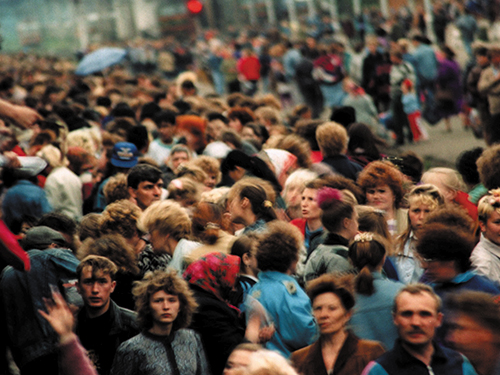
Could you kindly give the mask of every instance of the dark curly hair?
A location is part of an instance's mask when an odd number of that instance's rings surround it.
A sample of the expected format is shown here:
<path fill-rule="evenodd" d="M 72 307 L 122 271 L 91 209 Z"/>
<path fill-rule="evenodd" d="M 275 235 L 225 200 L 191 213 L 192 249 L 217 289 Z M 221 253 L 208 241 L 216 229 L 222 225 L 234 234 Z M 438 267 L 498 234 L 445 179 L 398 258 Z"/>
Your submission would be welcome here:
<path fill-rule="evenodd" d="M 167 272 L 161 270 L 157 270 L 153 272 L 148 272 L 142 280 L 136 282 L 132 292 L 134 296 L 137 315 L 137 322 L 142 329 L 148 329 L 153 326 L 153 322 L 150 304 L 150 300 L 152 295 L 159 291 L 163 291 L 168 294 L 174 295 L 179 298 L 180 306 L 179 312 L 177 317 L 173 323 L 172 330 L 175 331 L 189 326 L 193 315 L 198 305 L 187 282 L 179 276 L 175 270 L 171 270 Z"/>
<path fill-rule="evenodd" d="M 399 171 L 395 165 L 387 161 L 375 161 L 368 164 L 359 174 L 357 182 L 359 186 L 361 186 L 365 194 L 368 188 L 374 188 L 381 185 L 388 185 L 395 197 L 395 203 L 397 209 L 400 205 L 404 196 L 404 187 L 403 189 L 404 178 L 403 174 Z"/>
<path fill-rule="evenodd" d="M 294 226 L 285 222 L 276 220 L 267 224 L 267 231 L 263 233 L 259 241 L 258 248 L 256 255 L 259 269 L 262 271 L 274 271 L 286 273 L 292 264 L 298 260 L 298 254 L 303 242 L 302 236 L 299 230 Z"/>

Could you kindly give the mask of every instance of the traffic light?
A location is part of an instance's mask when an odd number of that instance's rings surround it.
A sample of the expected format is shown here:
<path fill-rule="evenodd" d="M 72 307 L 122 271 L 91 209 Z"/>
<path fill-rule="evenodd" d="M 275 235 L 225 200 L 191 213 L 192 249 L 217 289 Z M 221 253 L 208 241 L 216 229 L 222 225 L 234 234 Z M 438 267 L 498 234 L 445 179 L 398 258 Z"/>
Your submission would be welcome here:
<path fill-rule="evenodd" d="M 192 14 L 199 14 L 203 9 L 203 4 L 201 1 L 197 0 L 188 0 L 186 4 L 188 11 Z"/>

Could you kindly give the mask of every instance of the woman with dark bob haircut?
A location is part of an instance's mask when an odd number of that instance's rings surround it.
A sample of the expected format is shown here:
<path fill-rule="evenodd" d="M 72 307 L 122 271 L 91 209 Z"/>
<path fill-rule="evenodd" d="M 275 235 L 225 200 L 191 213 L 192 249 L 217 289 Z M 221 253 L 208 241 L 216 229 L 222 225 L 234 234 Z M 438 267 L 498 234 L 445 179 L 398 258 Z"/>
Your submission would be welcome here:
<path fill-rule="evenodd" d="M 261 234 L 256 255 L 259 269 L 259 282 L 249 291 L 249 295 L 258 300 L 269 314 L 274 323 L 276 331 L 271 340 L 267 342 L 266 348 L 277 351 L 287 357 L 294 351 L 312 343 L 316 334 L 316 327 L 311 312 L 311 305 L 308 297 L 291 275 L 295 270 L 303 240 L 299 230 L 292 225 L 281 221 L 274 221 L 267 224 L 267 230 Z"/>
<path fill-rule="evenodd" d="M 404 175 L 399 171 L 395 165 L 387 161 L 375 161 L 368 164 L 359 175 L 357 182 L 364 192 L 366 197 L 366 205 L 385 211 L 387 223 L 392 236 L 402 233 L 407 227 L 408 223 L 407 210 L 401 209 L 400 206 L 404 196 Z"/>
<path fill-rule="evenodd" d="M 445 302 L 449 294 L 467 290 L 481 291 L 497 297 L 500 293 L 500 289 L 497 284 L 484 276 L 477 274 L 471 267 L 470 257 L 476 240 L 473 235 L 462 230 L 459 226 L 427 222 L 420 231 L 416 249 L 421 259 L 422 265 L 425 271 L 421 280 L 431 285 L 437 295 Z M 449 326 L 446 302 L 443 311 L 445 318 L 443 324 L 437 331 L 437 338 L 441 343 L 445 339 Z"/>
<path fill-rule="evenodd" d="M 340 279 L 330 274 L 325 274 L 307 284 L 307 293 L 312 303 L 313 314 L 319 327 L 320 336 L 316 342 L 309 346 L 293 353 L 291 359 L 298 372 L 303 375 L 324 375 L 328 374 L 345 375 L 359 375 L 370 361 L 374 360 L 384 353 L 384 349 L 381 344 L 375 341 L 361 340 L 345 327 L 352 315 L 352 310 L 355 304 L 355 300 L 351 290 L 352 278 L 347 278 Z"/>
<path fill-rule="evenodd" d="M 143 331 L 138 335 L 121 344 L 117 351 L 111 372 L 112 375 L 155 374 L 175 373 L 182 375 L 209 374 L 208 365 L 200 338 L 194 331 L 185 328 L 190 325 L 197 304 L 186 281 L 179 277 L 175 271 L 166 272 L 158 270 L 152 273 L 147 273 L 143 280 L 136 283 L 133 292 L 136 300 L 137 320 Z"/>

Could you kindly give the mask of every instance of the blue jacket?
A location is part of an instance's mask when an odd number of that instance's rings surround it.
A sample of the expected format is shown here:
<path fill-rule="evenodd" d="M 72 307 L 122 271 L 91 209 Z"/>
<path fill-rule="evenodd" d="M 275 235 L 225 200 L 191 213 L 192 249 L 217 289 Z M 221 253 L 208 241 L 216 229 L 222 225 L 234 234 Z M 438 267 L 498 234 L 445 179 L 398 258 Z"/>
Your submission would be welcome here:
<path fill-rule="evenodd" d="M 413 63 L 418 79 L 420 83 L 425 83 L 421 81 L 431 81 L 437 78 L 438 72 L 438 63 L 435 52 L 431 46 L 421 43 L 416 49 L 412 55 L 413 57 Z"/>
<path fill-rule="evenodd" d="M 43 298 L 51 298 L 51 284 L 59 289 L 68 302 L 81 306 L 82 300 L 76 289 L 76 271 L 79 261 L 69 249 L 50 249 L 45 251 L 35 250 L 28 251 L 32 269 L 28 272 L 18 271 L 9 266 L 4 271 L 0 282 L 2 314 L 4 318 L 2 323 L 6 324 L 7 340 L 16 363 L 21 368 L 35 359 L 57 352 L 59 344 L 59 338 L 47 321 L 39 314 L 38 310 L 45 310 Z"/>
<path fill-rule="evenodd" d="M 392 310 L 395 296 L 405 285 L 401 282 L 390 280 L 384 276 L 381 272 L 372 272 L 375 291 L 371 296 L 356 294 L 356 302 L 353 315 L 350 321 L 351 328 L 357 336 L 363 339 L 379 341 L 383 344 L 386 349 L 391 349 L 398 336 L 397 330 L 393 322 L 392 315 Z"/>
<path fill-rule="evenodd" d="M 348 159 L 347 155 L 336 155 L 332 156 L 326 157 L 321 161 L 334 169 L 334 171 L 349 179 L 356 181 L 359 173 L 363 170 L 363 167 L 356 163 Z"/>
<path fill-rule="evenodd" d="M 312 308 L 310 300 L 306 294 L 292 277 L 284 273 L 273 271 L 264 271 L 259 273 L 259 282 L 254 285 L 248 294 L 256 299 L 261 303 L 268 313 L 273 321 L 276 331 L 272 338 L 266 345 L 267 349 L 278 351 L 287 358 L 295 351 L 311 344 L 316 340 L 317 332 L 316 324 L 312 315 Z"/>
<path fill-rule="evenodd" d="M 403 348 L 398 338 L 392 351 L 387 352 L 375 361 L 369 363 L 361 375 L 427 375 L 431 374 L 462 375 L 476 375 L 476 372 L 466 357 L 455 351 L 441 346 L 437 344 L 434 344 L 435 351 L 431 360 L 430 369 L 422 362 L 410 354 Z"/>

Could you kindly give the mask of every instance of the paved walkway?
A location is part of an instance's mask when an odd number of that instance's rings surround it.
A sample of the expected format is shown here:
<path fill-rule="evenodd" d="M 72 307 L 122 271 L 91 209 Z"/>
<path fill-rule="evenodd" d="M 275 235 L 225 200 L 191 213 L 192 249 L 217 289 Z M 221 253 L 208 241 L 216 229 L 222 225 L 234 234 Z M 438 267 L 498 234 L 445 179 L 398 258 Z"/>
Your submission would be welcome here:
<path fill-rule="evenodd" d="M 407 150 L 413 150 L 424 159 L 426 168 L 441 166 L 450 167 L 454 168 L 456 159 L 463 151 L 478 147 L 487 148 L 484 140 L 475 138 L 471 130 L 463 128 L 459 116 L 452 118 L 452 131 L 447 133 L 443 120 L 435 126 L 426 126 L 429 133 L 429 140 L 406 145 L 387 151 L 392 157 Z"/>

